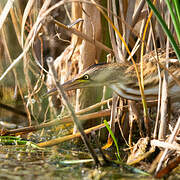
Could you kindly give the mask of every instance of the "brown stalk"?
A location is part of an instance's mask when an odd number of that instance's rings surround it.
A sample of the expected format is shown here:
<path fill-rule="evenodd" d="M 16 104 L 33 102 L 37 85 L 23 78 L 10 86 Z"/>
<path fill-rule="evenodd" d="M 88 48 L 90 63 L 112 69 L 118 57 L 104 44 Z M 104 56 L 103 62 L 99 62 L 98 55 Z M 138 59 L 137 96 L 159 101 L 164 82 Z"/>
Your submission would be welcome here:
<path fill-rule="evenodd" d="M 67 116 L 61 119 L 54 120 L 49 122 L 40 124 L 41 125 L 32 126 L 21 128 L 10 130 L 4 130 L 6 131 L 0 134 L 2 135 L 11 135 L 20 134 L 24 134 L 35 131 L 41 130 L 41 129 L 50 127 L 55 126 L 62 124 L 68 123 L 72 123 L 73 121 L 71 116 Z M 88 114 L 84 115 L 78 116 L 78 119 L 81 121 L 103 117 L 110 116 L 110 111 L 111 110 L 108 109 L 98 112 Z"/>
<path fill-rule="evenodd" d="M 134 13 L 135 5 L 135 3 L 131 3 L 129 2 L 128 4 L 126 16 L 125 21 L 131 28 L 132 25 L 132 17 Z M 126 44 L 129 44 L 129 40 L 131 31 L 130 30 L 129 28 L 125 28 L 125 32 L 123 33 Z M 122 46 L 122 51 L 124 56 L 126 56 L 127 52 L 125 47 L 123 43 Z"/>
<path fill-rule="evenodd" d="M 21 18 L 21 14 L 19 11 L 19 13 L 15 15 L 14 9 L 10 9 L 10 13 L 12 21 L 13 26 L 16 34 L 17 39 L 21 47 L 23 46 L 21 46 L 20 37 L 20 28 L 19 27 Z M 17 17 L 18 15 L 18 19 Z M 19 23 L 18 21 L 19 19 Z"/>
<path fill-rule="evenodd" d="M 161 76 L 160 67 L 158 63 L 157 64 L 158 73 L 159 79 L 159 86 L 158 99 L 157 112 L 155 125 L 153 134 L 153 138 L 156 138 L 157 134 L 158 127 L 158 123 L 160 111 L 161 99 Z M 156 42 L 155 30 L 155 26 L 153 22 L 153 20 L 151 17 L 150 22 L 150 28 L 151 28 L 150 30 L 152 31 L 149 36 L 149 39 L 152 39 L 152 44 L 153 43 L 156 54 L 156 57 L 155 57 L 159 63 L 159 58 L 157 50 L 156 44 L 155 40 Z M 150 12 L 149 6 L 148 8 L 148 12 Z M 151 37 L 152 34 L 152 38 Z"/>
<path fill-rule="evenodd" d="M 160 140 L 165 138 L 167 125 L 166 118 L 167 111 L 168 95 L 168 75 L 167 71 L 164 71 L 162 87 L 162 91 L 161 106 L 161 113 L 160 126 L 159 130 L 158 139 Z M 169 59 L 169 39 L 167 39 L 166 48 L 166 59 Z M 170 28 L 170 15 L 168 12 L 168 28 Z M 166 67 L 167 69 L 169 65 L 167 61 L 166 63 Z"/>
<path fill-rule="evenodd" d="M 114 32 L 112 26 L 108 23 L 109 30 L 109 34 L 111 42 L 111 43 L 115 57 L 117 58 L 115 59 L 119 59 L 119 55 L 117 45 L 116 44 Z M 111 6 L 111 0 L 108 0 L 107 3 L 107 8 L 108 16 L 111 20 L 112 22 L 112 13 L 109 12 L 111 12 L 111 8 L 112 4 Z"/>
<path fill-rule="evenodd" d="M 117 58 L 117 62 L 125 61 L 125 56 L 122 50 L 122 45 L 117 33 L 113 31 L 113 36 L 115 33 L 115 41 L 117 45 L 116 45 L 117 47 L 118 57 L 115 58 Z M 120 33 L 120 28 L 118 27 L 120 27 L 118 22 L 117 13 L 116 2 L 113 0 L 111 0 L 113 12 L 113 19 L 112 23 L 114 20 L 114 24 Z M 111 26 L 110 23 L 109 24 L 108 22 L 109 26 Z M 112 27 L 111 28 L 112 30 Z"/>
<path fill-rule="evenodd" d="M 79 132 L 71 135 L 70 135 L 58 138 L 48 141 L 37 144 L 38 146 L 43 147 L 47 147 L 57 145 L 63 142 L 74 139 L 74 138 L 81 137 L 81 135 Z M 92 132 L 100 129 L 105 127 L 105 126 L 104 122 L 103 124 L 98 125 L 88 129 L 84 130 L 85 133 L 88 134 Z"/>

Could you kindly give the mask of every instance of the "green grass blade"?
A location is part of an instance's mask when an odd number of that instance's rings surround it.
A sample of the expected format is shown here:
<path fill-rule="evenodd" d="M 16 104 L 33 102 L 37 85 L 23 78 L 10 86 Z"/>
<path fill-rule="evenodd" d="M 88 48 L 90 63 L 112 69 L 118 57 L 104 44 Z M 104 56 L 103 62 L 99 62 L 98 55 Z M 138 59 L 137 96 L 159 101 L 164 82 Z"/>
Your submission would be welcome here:
<path fill-rule="evenodd" d="M 180 63 L 180 50 L 173 37 L 173 36 L 169 30 L 166 24 L 161 16 L 155 7 L 150 0 L 146 0 L 146 1 L 151 9 L 152 9 L 155 15 L 163 29 L 166 34 L 167 35 L 172 46 L 175 51 L 176 54 L 179 61 Z"/>
<path fill-rule="evenodd" d="M 173 0 L 172 2 L 174 3 L 175 11 L 176 9 L 177 18 L 180 24 L 180 1 L 178 0 Z"/>
<path fill-rule="evenodd" d="M 178 20 L 177 20 L 172 8 L 172 6 L 169 1 L 170 0 L 166 0 L 166 3 L 170 13 L 174 26 L 178 39 L 178 40 L 180 44 L 180 25 Z"/>
<path fill-rule="evenodd" d="M 120 156 L 118 144 L 114 135 L 114 134 L 109 126 L 108 122 L 105 120 L 104 119 L 104 123 L 112 138 L 114 142 L 116 147 L 118 160 L 121 161 L 121 157 Z"/>
<path fill-rule="evenodd" d="M 22 138 L 14 136 L 0 136 L 0 144 L 5 145 L 25 145 L 33 147 L 31 148 L 43 149 L 45 149 L 38 146 L 34 143 L 30 141 L 24 140 Z"/>

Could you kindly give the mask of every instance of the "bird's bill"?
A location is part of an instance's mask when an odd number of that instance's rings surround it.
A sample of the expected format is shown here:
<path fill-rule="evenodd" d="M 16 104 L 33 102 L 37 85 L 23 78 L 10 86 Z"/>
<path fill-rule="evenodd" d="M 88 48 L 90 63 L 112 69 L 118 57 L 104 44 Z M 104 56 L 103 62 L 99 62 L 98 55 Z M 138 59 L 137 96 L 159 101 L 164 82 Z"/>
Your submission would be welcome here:
<path fill-rule="evenodd" d="M 63 87 L 65 91 L 74 90 L 80 88 L 81 88 L 81 84 L 83 83 L 77 80 L 70 80 L 68 81 L 63 84 L 62 83 L 62 87 Z M 54 88 L 50 90 L 47 92 L 47 95 L 53 95 L 57 93 L 57 88 Z"/>
<path fill-rule="evenodd" d="M 80 86 L 83 86 L 81 85 L 85 83 L 82 83 L 82 81 L 75 79 L 76 80 L 73 79 L 71 80 L 70 80 L 66 82 L 63 84 L 62 85 L 65 91 L 74 90 L 81 88 L 83 88 Z"/>

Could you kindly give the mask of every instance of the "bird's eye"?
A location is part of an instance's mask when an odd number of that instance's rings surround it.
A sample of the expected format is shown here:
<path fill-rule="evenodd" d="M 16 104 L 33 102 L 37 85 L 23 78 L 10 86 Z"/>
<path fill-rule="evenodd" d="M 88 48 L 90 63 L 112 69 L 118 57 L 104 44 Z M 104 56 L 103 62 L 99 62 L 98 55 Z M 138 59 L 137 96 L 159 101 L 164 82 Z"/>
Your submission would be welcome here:
<path fill-rule="evenodd" d="M 89 80 L 89 75 L 87 74 L 86 73 L 83 77 L 84 80 Z"/>

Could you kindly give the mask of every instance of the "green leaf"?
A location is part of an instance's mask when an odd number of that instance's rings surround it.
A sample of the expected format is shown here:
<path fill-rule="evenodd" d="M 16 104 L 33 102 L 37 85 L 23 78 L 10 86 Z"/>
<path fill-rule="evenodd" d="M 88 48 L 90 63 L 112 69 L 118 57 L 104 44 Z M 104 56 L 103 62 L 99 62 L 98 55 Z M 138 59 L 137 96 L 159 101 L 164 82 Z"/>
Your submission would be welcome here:
<path fill-rule="evenodd" d="M 174 49 L 178 59 L 180 62 L 180 50 L 173 37 L 173 36 L 167 26 L 165 22 L 161 16 L 158 11 L 155 7 L 150 0 L 146 0 L 149 6 L 152 10 L 158 21 L 162 27 L 164 31 L 168 37 L 171 44 L 173 48 Z"/>
<path fill-rule="evenodd" d="M 178 20 L 177 18 L 176 20 L 176 16 L 172 8 L 172 6 L 169 1 L 170 0 L 166 0 L 166 3 L 170 13 L 174 26 L 178 39 L 178 40 L 180 44 L 180 24 Z M 179 9 L 178 10 L 179 12 Z"/>
<path fill-rule="evenodd" d="M 176 12 L 177 16 L 177 20 L 179 21 L 180 24 L 180 1 L 178 0 L 174 0 L 171 2 L 173 2 Z"/>
<path fill-rule="evenodd" d="M 121 161 L 121 157 L 120 156 L 118 144 L 116 139 L 114 135 L 114 134 L 109 126 L 108 122 L 105 120 L 104 119 L 104 123 L 112 138 L 114 142 L 116 147 L 117 153 L 118 157 L 117 155 L 119 161 Z"/>

